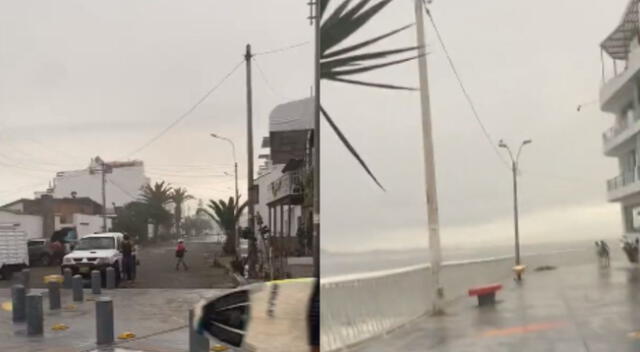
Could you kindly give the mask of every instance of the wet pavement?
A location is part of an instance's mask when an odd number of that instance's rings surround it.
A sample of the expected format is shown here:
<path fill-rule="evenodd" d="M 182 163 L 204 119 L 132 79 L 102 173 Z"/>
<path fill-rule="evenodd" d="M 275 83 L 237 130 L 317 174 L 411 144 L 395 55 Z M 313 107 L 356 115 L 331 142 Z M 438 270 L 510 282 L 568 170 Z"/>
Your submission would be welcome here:
<path fill-rule="evenodd" d="M 98 349 L 96 345 L 95 314 L 95 297 L 91 294 L 89 289 L 85 289 L 85 303 L 73 303 L 70 290 L 63 290 L 62 303 L 63 309 L 55 312 L 49 311 L 46 293 L 43 300 L 44 314 L 44 337 L 26 337 L 26 324 L 12 324 L 11 312 L 5 309 L 0 309 L 0 351 L 61 352 L 117 351 L 122 352 L 134 351 L 155 352 L 175 352 L 188 350 L 188 310 L 202 298 L 218 295 L 227 290 L 221 289 L 131 289 L 103 290 L 102 296 L 112 297 L 114 304 L 114 311 L 116 344 L 110 347 Z M 0 289 L 0 307 L 8 308 L 3 304 L 11 300 L 10 289 Z M 131 340 L 118 340 L 117 336 L 125 332 L 132 332 L 137 336 Z M 54 324 L 66 324 L 69 328 L 63 331 L 52 331 Z M 45 292 L 33 288 L 31 292 Z"/>
<path fill-rule="evenodd" d="M 370 340 L 354 349 L 359 352 L 412 352 L 437 351 L 442 352 L 557 351 L 611 352 L 640 351 L 640 267 L 621 261 L 612 262 L 610 269 L 598 268 L 595 258 L 592 265 L 560 266 L 555 270 L 526 273 L 524 283 L 506 282 L 497 295 L 498 303 L 492 307 L 478 307 L 476 298 L 466 297 L 455 300 L 447 307 L 445 317 L 424 317 L 383 337 Z"/>

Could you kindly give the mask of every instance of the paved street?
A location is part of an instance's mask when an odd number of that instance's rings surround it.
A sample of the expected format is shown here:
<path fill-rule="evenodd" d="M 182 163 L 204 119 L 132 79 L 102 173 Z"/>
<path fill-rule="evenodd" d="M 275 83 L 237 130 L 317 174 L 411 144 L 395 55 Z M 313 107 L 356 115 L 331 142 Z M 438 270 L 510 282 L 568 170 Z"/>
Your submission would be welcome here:
<path fill-rule="evenodd" d="M 187 290 L 167 289 L 119 289 L 103 292 L 102 296 L 110 296 L 114 302 L 115 336 L 125 332 L 133 332 L 137 337 L 132 341 L 116 340 L 115 347 L 128 351 L 167 352 L 183 352 L 188 350 L 188 310 L 202 298 L 223 293 L 226 290 L 212 289 L 191 289 Z M 85 289 L 85 302 L 77 304 L 72 302 L 69 290 L 63 290 L 63 310 L 56 312 L 49 311 L 46 293 L 43 300 L 44 310 L 44 337 L 26 337 L 26 324 L 12 324 L 11 319 L 11 312 L 0 308 L 0 351 L 59 352 L 86 352 L 96 350 L 95 309 L 94 296 L 90 294 L 90 290 Z M 0 304 L 10 300 L 10 290 L 0 288 Z M 65 324 L 70 328 L 65 331 L 52 331 L 54 324 Z M 112 347 L 100 351 L 115 351 Z M 72 303 L 76 307 L 69 307 Z"/>
<path fill-rule="evenodd" d="M 528 272 L 521 287 L 514 282 L 505 283 L 505 288 L 497 294 L 498 304 L 494 307 L 477 308 L 477 299 L 466 297 L 456 300 L 448 307 L 446 316 L 423 318 L 382 338 L 371 340 L 355 349 L 360 352 L 413 352 L 436 351 L 443 352 L 558 351 L 619 352 L 640 350 L 640 268 L 621 261 L 613 262 L 611 269 L 599 269 L 596 264 L 560 267 L 552 271 Z"/>
<path fill-rule="evenodd" d="M 185 271 L 181 268 L 179 272 L 175 270 L 175 258 L 174 254 L 175 244 L 170 242 L 141 247 L 139 255 L 140 264 L 138 268 L 137 279 L 134 283 L 125 283 L 120 287 L 127 288 L 226 288 L 234 287 L 234 283 L 223 268 L 211 266 L 215 253 L 220 253 L 220 245 L 203 240 L 195 240 L 186 242 L 188 252 L 185 257 L 189 270 Z M 44 288 L 43 277 L 47 275 L 60 273 L 59 267 L 31 267 L 31 285 L 35 288 Z M 11 282 L 4 280 L 0 280 L 0 288 L 10 288 Z"/>

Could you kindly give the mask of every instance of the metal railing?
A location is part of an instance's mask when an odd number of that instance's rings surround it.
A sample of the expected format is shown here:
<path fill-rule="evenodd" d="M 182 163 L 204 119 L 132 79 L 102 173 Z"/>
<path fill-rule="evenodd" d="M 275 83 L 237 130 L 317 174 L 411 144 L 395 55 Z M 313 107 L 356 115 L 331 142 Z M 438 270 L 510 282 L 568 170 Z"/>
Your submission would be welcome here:
<path fill-rule="evenodd" d="M 625 171 L 620 175 L 613 178 L 607 181 L 607 191 L 613 191 L 619 189 L 636 182 L 639 180 L 640 171 L 640 167 L 636 167 L 635 170 L 629 170 Z"/>
<path fill-rule="evenodd" d="M 399 269 L 321 279 L 321 352 L 345 351 L 375 337 L 387 334 L 424 316 L 430 312 L 432 301 L 431 277 L 430 266 L 426 264 Z M 450 302 L 466 295 L 469 288 L 490 283 L 502 282 L 511 277 L 514 255 L 482 259 L 442 263 L 441 283 L 444 288 L 446 301 Z M 589 263 L 593 260 L 590 246 L 587 251 L 583 248 L 524 254 L 525 262 L 531 269 L 539 265 L 569 265 Z"/>
<path fill-rule="evenodd" d="M 289 172 L 283 175 L 269 185 L 271 193 L 273 199 L 278 199 L 288 195 L 299 194 L 303 194 L 303 179 L 301 171 L 296 171 L 292 172 Z"/>

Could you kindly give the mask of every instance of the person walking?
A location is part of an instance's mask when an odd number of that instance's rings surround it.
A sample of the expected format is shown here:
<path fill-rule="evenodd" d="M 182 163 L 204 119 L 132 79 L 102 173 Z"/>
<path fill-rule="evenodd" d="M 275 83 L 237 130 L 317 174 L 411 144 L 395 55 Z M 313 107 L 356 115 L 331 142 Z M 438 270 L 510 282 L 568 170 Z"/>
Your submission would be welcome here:
<path fill-rule="evenodd" d="M 175 254 L 177 259 L 176 266 L 176 271 L 179 271 L 180 264 L 182 264 L 186 272 L 188 269 L 188 267 L 184 259 L 186 248 L 182 239 L 180 239 L 176 248 L 176 250 Z"/>
<path fill-rule="evenodd" d="M 132 281 L 134 280 L 133 273 L 133 266 L 135 263 L 133 257 L 134 245 L 127 233 L 123 237 L 122 247 L 121 248 L 123 259 L 123 264 L 122 262 L 123 270 L 123 276 L 125 280 Z"/>

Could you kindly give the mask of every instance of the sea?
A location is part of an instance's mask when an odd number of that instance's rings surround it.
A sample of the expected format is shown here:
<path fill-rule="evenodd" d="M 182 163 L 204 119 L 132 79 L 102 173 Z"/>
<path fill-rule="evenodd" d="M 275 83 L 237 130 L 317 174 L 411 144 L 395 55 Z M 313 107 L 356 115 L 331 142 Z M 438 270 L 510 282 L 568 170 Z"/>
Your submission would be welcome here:
<path fill-rule="evenodd" d="M 429 252 L 427 248 L 406 250 L 378 250 L 366 252 L 342 253 L 327 251 L 321 251 L 321 276 L 325 278 L 352 274 L 365 273 L 394 269 L 429 263 Z M 442 247 L 443 262 L 451 262 L 495 258 L 514 255 L 515 250 L 514 245 L 497 245 L 495 246 L 487 246 L 465 247 L 460 246 Z M 595 256 L 595 246 L 593 240 L 580 240 L 568 242 L 530 243 L 521 245 L 521 256 L 560 253 L 570 253 L 574 251 L 593 250 Z M 612 251 L 612 256 L 622 255 L 621 251 L 617 250 L 618 244 L 616 239 L 606 239 Z"/>

